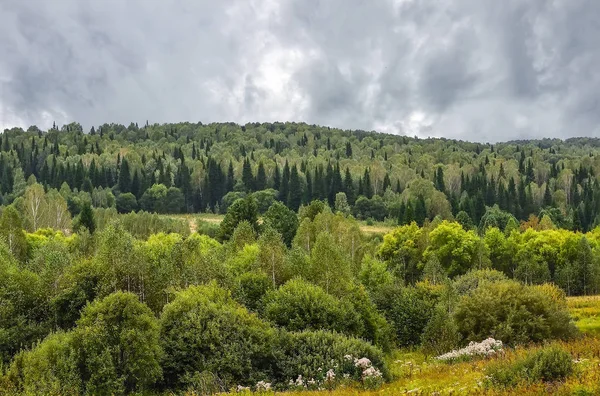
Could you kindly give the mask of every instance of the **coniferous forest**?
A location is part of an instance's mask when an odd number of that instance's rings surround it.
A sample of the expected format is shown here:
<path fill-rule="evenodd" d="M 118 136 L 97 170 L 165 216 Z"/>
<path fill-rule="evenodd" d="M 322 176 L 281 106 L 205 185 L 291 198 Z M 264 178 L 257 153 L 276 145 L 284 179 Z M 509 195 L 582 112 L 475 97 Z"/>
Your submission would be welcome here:
<path fill-rule="evenodd" d="M 352 131 L 299 123 L 144 124 L 106 124 L 84 131 L 77 122 L 47 130 L 12 128 L 0 136 L 0 394 L 48 395 L 200 395 L 227 392 L 329 392 L 380 391 L 386 394 L 455 392 L 426 378 L 459 373 L 465 392 L 499 394 L 504 392 L 541 393 L 557 388 L 566 393 L 599 391 L 595 368 L 600 360 L 600 345 L 591 315 L 573 318 L 567 302 L 600 293 L 600 139 L 587 138 L 478 143 L 435 138 L 423 139 L 365 131 Z"/>
<path fill-rule="evenodd" d="M 0 147 L 1 200 L 5 205 L 24 195 L 25 186 L 34 178 L 45 190 L 56 189 L 66 198 L 70 214 L 78 215 L 85 200 L 98 208 L 116 207 L 119 212 L 138 210 L 160 213 L 223 213 L 237 199 L 253 192 L 263 211 L 276 199 L 295 211 L 302 205 L 317 199 L 335 207 L 337 193 L 344 192 L 351 212 L 358 219 L 395 219 L 399 224 L 422 223 L 435 218 L 452 219 L 479 225 L 487 207 L 497 206 L 520 221 L 537 221 L 546 217 L 557 227 L 587 232 L 597 224 L 600 207 L 600 193 L 596 176 L 600 166 L 596 156 L 600 147 L 600 139 L 589 138 L 525 141 L 485 144 L 442 139 L 420 139 L 362 131 L 348 131 L 296 123 L 235 124 L 227 123 L 205 125 L 197 123 L 129 125 L 107 124 L 85 131 L 77 122 L 45 131 L 33 126 L 26 131 L 16 128 L 3 132 Z"/>

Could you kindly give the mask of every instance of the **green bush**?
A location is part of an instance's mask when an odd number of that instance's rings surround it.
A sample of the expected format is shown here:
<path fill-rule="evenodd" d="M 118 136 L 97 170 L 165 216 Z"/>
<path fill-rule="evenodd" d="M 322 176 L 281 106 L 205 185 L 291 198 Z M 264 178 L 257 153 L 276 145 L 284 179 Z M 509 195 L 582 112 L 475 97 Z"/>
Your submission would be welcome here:
<path fill-rule="evenodd" d="M 13 355 L 23 348 L 29 347 L 35 342 L 44 338 L 52 330 L 47 297 L 44 293 L 43 280 L 36 274 L 30 271 L 19 268 L 13 259 L 5 261 L 0 260 L 0 363 L 8 363 Z M 5 249 L 4 244 L 0 242 L 0 257 Z"/>
<path fill-rule="evenodd" d="M 515 361 L 499 361 L 489 365 L 486 370 L 486 374 L 491 385 L 503 388 L 514 387 L 520 383 L 551 382 L 563 380 L 573 373 L 573 364 L 571 355 L 557 346 L 551 346 L 539 350 Z"/>
<path fill-rule="evenodd" d="M 360 337 L 364 329 L 361 318 L 350 302 L 341 300 L 328 294 L 320 287 L 300 279 L 293 279 L 276 290 L 269 292 L 265 298 L 264 316 L 273 323 L 290 331 L 315 330 L 330 330 Z"/>
<path fill-rule="evenodd" d="M 229 293 L 212 283 L 206 286 L 193 286 L 178 293 L 173 301 L 165 306 L 161 318 L 161 341 L 165 353 L 163 361 L 164 379 L 166 387 L 182 389 L 190 385 L 185 379 L 197 377 L 196 373 L 209 372 L 217 375 L 227 388 L 239 384 L 253 385 L 260 380 L 272 378 L 273 350 L 276 339 L 276 332 L 267 324 L 233 300 Z"/>
<path fill-rule="evenodd" d="M 403 347 L 417 345 L 421 343 L 421 335 L 432 315 L 435 304 L 434 298 L 422 290 L 412 287 L 403 287 L 396 285 L 388 285 L 380 290 L 374 297 L 375 302 L 377 306 L 391 325 L 398 345 Z"/>
<path fill-rule="evenodd" d="M 206 235 L 212 238 L 216 238 L 218 234 L 220 228 L 218 224 L 211 223 L 202 219 L 203 218 L 198 218 L 196 221 L 196 231 L 197 233 L 202 235 Z"/>
<path fill-rule="evenodd" d="M 149 390 L 161 376 L 161 369 L 159 363 L 161 352 L 158 341 L 158 322 L 148 307 L 139 301 L 138 297 L 130 293 L 117 292 L 86 306 L 76 327 L 72 332 L 51 334 L 31 350 L 17 355 L 10 368 L 9 377 L 16 387 L 26 394 L 53 394 L 68 395 L 91 394 L 122 394 Z"/>
<path fill-rule="evenodd" d="M 234 289 L 232 293 L 235 299 L 251 311 L 258 311 L 262 309 L 263 303 L 262 299 L 273 287 L 272 280 L 265 274 L 261 272 L 245 272 L 236 278 Z"/>
<path fill-rule="evenodd" d="M 364 286 L 360 285 L 352 288 L 344 298 L 350 302 L 360 317 L 363 325 L 363 331 L 359 338 L 367 340 L 387 352 L 392 348 L 394 336 L 392 328 L 384 316 L 378 310 Z"/>
<path fill-rule="evenodd" d="M 100 300 L 96 300 L 85 307 L 73 333 L 75 345 L 79 358 L 80 375 L 88 394 L 113 394 L 128 393 L 150 389 L 161 376 L 159 336 L 158 322 L 151 310 L 132 293 L 116 292 Z"/>
<path fill-rule="evenodd" d="M 12 384 L 14 389 L 24 394 L 41 395 L 78 395 L 82 393 L 82 382 L 77 366 L 78 358 L 73 339 L 72 333 L 56 333 L 50 335 L 31 350 L 22 352 L 16 355 L 10 367 L 7 377 Z"/>
<path fill-rule="evenodd" d="M 461 338 L 456 324 L 446 309 L 438 307 L 424 329 L 421 339 L 422 349 L 428 355 L 438 356 L 444 353 L 451 351 L 457 347 Z"/>
<path fill-rule="evenodd" d="M 555 287 L 547 285 L 543 287 L 527 286 L 514 281 L 504 281 L 493 283 L 483 283 L 471 293 L 462 297 L 458 303 L 454 314 L 454 318 L 464 339 L 468 341 L 477 341 L 491 337 L 502 341 L 506 344 L 512 345 L 530 342 L 540 342 L 550 339 L 567 339 L 574 336 L 577 332 L 568 312 L 564 295 Z"/>
<path fill-rule="evenodd" d="M 371 364 L 381 372 L 384 379 L 390 379 L 389 372 L 384 360 L 384 355 L 380 350 L 369 343 L 355 338 L 351 338 L 343 335 L 325 331 L 306 331 L 293 333 L 280 333 L 277 357 L 277 381 L 285 384 L 301 375 L 306 379 L 322 379 L 329 369 L 334 369 L 337 376 L 342 377 L 342 374 L 350 374 L 353 379 L 359 380 L 363 371 L 355 366 L 353 358 L 366 358 L 370 360 Z"/>
<path fill-rule="evenodd" d="M 503 281 L 508 279 L 505 274 L 499 271 L 490 269 L 484 269 L 480 270 L 472 270 L 465 274 L 458 277 L 454 280 L 454 288 L 459 295 L 467 294 L 471 292 L 484 282 L 496 282 Z"/>

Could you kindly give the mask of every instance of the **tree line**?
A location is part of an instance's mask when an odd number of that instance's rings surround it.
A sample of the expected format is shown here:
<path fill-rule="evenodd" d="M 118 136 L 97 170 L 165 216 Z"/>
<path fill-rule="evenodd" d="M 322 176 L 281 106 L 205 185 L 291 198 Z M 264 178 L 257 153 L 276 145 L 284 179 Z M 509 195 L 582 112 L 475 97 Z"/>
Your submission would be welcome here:
<path fill-rule="evenodd" d="M 400 224 L 423 223 L 438 216 L 450 220 L 459 217 L 478 225 L 488 208 L 496 205 L 520 221 L 528 221 L 531 215 L 539 217 L 548 216 L 557 227 L 587 231 L 597 226 L 600 209 L 600 191 L 597 177 L 600 167 L 597 157 L 600 140 L 580 138 L 563 141 L 552 139 L 485 144 L 443 139 L 421 139 L 362 131 L 351 131 L 298 123 L 251 123 L 244 125 L 229 123 L 202 124 L 195 123 L 129 125 L 105 124 L 85 132 L 77 122 L 43 131 L 32 125 L 27 131 L 16 128 L 5 130 L 0 139 L 0 194 L 3 204 L 9 204 L 23 196 L 27 185 L 37 181 L 47 191 L 54 189 L 61 192 L 72 215 L 78 215 L 85 200 L 95 207 L 114 207 L 123 213 L 140 210 L 161 213 L 224 212 L 237 199 L 254 192 L 262 212 L 276 199 L 294 211 L 316 199 L 326 201 L 334 208 L 338 194 L 343 192 L 348 210 L 359 219 L 392 219 Z"/>

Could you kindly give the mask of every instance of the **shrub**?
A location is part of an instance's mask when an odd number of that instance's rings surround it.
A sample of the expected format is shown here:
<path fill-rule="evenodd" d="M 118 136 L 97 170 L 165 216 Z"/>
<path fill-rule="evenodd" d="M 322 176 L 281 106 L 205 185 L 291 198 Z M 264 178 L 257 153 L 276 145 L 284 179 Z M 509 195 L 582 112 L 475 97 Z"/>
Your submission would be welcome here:
<path fill-rule="evenodd" d="M 425 327 L 421 339 L 422 348 L 426 355 L 440 355 L 445 352 L 454 349 L 459 343 L 461 338 L 458 329 L 451 316 L 445 309 L 437 308 L 430 320 Z"/>
<path fill-rule="evenodd" d="M 202 235 L 206 235 L 212 238 L 216 238 L 218 234 L 220 228 L 218 224 L 211 223 L 200 218 L 199 217 L 196 221 L 196 231 L 197 233 Z"/>
<path fill-rule="evenodd" d="M 363 325 L 363 332 L 359 336 L 363 339 L 367 340 L 385 351 L 390 351 L 393 343 L 393 329 L 382 314 L 378 311 L 376 306 L 372 301 L 365 287 L 361 285 L 352 287 L 345 299 L 349 300 L 360 317 Z"/>
<path fill-rule="evenodd" d="M 409 346 L 418 345 L 421 341 L 421 336 L 433 313 L 435 302 L 432 297 L 423 290 L 412 287 L 403 287 L 395 285 L 390 285 L 381 289 L 374 297 L 375 303 L 392 327 L 396 342 L 401 346 Z"/>
<path fill-rule="evenodd" d="M 458 277 L 454 280 L 454 286 L 458 294 L 463 295 L 471 292 L 484 282 L 496 282 L 503 281 L 508 279 L 505 274 L 499 271 L 490 269 L 484 269 L 480 270 L 472 270 L 465 274 Z"/>
<path fill-rule="evenodd" d="M 277 365 L 278 381 L 288 384 L 290 380 L 295 380 L 300 376 L 305 379 L 324 380 L 328 371 L 332 368 L 337 376 L 341 377 L 345 374 L 349 374 L 354 380 L 362 380 L 363 371 L 372 366 L 379 371 L 383 379 L 389 379 L 389 373 L 381 350 L 364 341 L 339 334 L 323 331 L 305 331 L 294 333 L 281 333 L 278 346 Z M 363 367 L 354 360 L 365 358 L 365 367 Z"/>
<path fill-rule="evenodd" d="M 573 363 L 571 355 L 557 346 L 550 346 L 529 354 L 514 361 L 499 361 L 488 366 L 486 370 L 488 380 L 491 385 L 506 388 L 515 386 L 522 382 L 533 383 L 541 381 L 546 382 L 561 381 L 573 373 Z"/>
<path fill-rule="evenodd" d="M 181 388 L 187 385 L 186 378 L 195 378 L 195 373 L 210 372 L 219 376 L 226 388 L 238 384 L 252 385 L 259 381 L 271 377 L 271 367 L 273 363 L 273 348 L 276 338 L 276 333 L 269 325 L 250 313 L 231 298 L 228 292 L 212 283 L 206 286 L 193 286 L 178 293 L 173 301 L 165 306 L 161 318 L 161 339 L 165 354 L 163 362 L 165 384 L 169 387 Z"/>
<path fill-rule="evenodd" d="M 271 279 L 265 274 L 261 272 L 246 272 L 236 278 L 235 287 L 233 291 L 233 297 L 240 303 L 252 311 L 258 311 L 262 309 L 262 299 L 273 287 Z"/>
<path fill-rule="evenodd" d="M 264 316 L 270 321 L 291 331 L 312 330 L 330 330 L 352 335 L 361 335 L 363 331 L 363 325 L 360 317 L 350 302 L 340 300 L 328 294 L 320 287 L 300 279 L 295 279 L 288 282 L 277 290 L 270 292 L 265 298 Z"/>
<path fill-rule="evenodd" d="M 136 296 L 130 293 L 117 292 L 103 299 L 86 306 L 75 330 L 67 333 L 57 333 L 49 336 L 30 351 L 20 353 L 14 360 L 10 368 L 9 377 L 14 384 L 26 394 L 55 394 L 68 395 L 91 394 L 122 394 L 143 391 L 149 389 L 161 375 L 157 320 L 147 306 L 140 302 Z"/>
<path fill-rule="evenodd" d="M 72 333 L 57 333 L 50 335 L 31 350 L 19 353 L 12 362 L 7 377 L 16 389 L 25 394 L 44 394 L 77 395 L 81 394 L 82 386 L 81 378 L 77 369 L 77 357 L 73 341 Z"/>
<path fill-rule="evenodd" d="M 531 342 L 539 342 L 549 339 L 567 339 L 575 335 L 577 331 L 569 316 L 564 295 L 549 292 L 556 288 L 552 286 L 538 287 L 526 286 L 514 281 L 504 281 L 493 283 L 484 283 L 471 293 L 462 297 L 458 303 L 454 314 L 454 318 L 459 327 L 459 331 L 464 338 L 470 341 L 476 341 L 490 337 L 502 340 L 509 345 Z"/>
<path fill-rule="evenodd" d="M 161 376 L 160 360 L 159 331 L 158 322 L 151 310 L 132 293 L 116 292 L 101 300 L 97 300 L 85 307 L 74 331 L 74 340 L 80 359 L 81 377 L 89 394 L 112 394 L 127 393 L 149 389 Z"/>

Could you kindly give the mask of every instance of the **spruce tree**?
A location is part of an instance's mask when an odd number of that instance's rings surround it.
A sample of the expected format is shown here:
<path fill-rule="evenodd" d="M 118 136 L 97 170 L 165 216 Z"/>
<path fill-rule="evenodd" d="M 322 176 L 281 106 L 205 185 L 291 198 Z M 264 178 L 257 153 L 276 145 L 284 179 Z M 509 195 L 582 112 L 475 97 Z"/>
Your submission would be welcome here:
<path fill-rule="evenodd" d="M 263 162 L 261 161 L 258 166 L 258 167 L 255 184 L 255 189 L 258 191 L 264 190 L 266 188 L 267 184 L 267 179 L 265 170 Z"/>
<path fill-rule="evenodd" d="M 246 191 L 250 192 L 254 191 L 254 177 L 252 171 L 250 162 L 248 158 L 245 158 L 244 163 L 243 161 L 242 177 L 242 181 L 245 187 Z"/>
<path fill-rule="evenodd" d="M 226 185 L 226 191 L 224 192 L 228 192 L 233 191 L 235 183 L 234 170 L 233 165 L 231 160 L 230 160 L 228 168 L 227 178 Z"/>
<path fill-rule="evenodd" d="M 291 170 L 290 178 L 289 183 L 289 195 L 287 203 L 288 207 L 296 212 L 300 206 L 302 199 L 303 192 L 301 183 L 296 164 L 294 164 Z"/>
<path fill-rule="evenodd" d="M 91 205 L 88 201 L 84 201 L 79 217 L 79 226 L 87 228 L 90 233 L 93 234 L 96 228 L 96 223 L 94 214 Z"/>
<path fill-rule="evenodd" d="M 287 203 L 288 202 L 289 192 L 290 170 L 289 165 L 287 159 L 283 169 L 283 173 L 280 186 L 279 193 L 279 200 L 285 203 Z"/>
<path fill-rule="evenodd" d="M 123 158 L 121 164 L 118 179 L 118 188 L 121 193 L 130 192 L 131 188 L 131 176 L 129 167 L 127 159 Z"/>
<path fill-rule="evenodd" d="M 344 190 L 343 190 L 346 194 L 347 199 L 350 204 L 353 205 L 355 201 L 355 191 L 352 177 L 350 173 L 350 171 L 348 167 L 346 167 L 344 181 Z"/>

